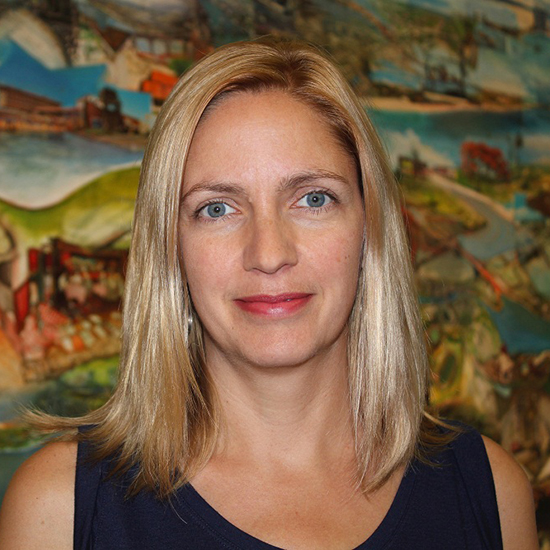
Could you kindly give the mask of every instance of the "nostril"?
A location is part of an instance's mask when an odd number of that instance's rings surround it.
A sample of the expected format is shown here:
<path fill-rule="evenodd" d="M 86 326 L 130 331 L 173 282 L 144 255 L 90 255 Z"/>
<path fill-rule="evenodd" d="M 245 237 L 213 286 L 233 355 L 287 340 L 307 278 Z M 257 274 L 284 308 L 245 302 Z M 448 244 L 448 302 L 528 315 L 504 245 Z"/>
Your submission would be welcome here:
<path fill-rule="evenodd" d="M 297 261 L 297 255 L 295 239 L 290 230 L 285 224 L 280 221 L 275 221 L 271 220 L 264 223 L 257 223 L 251 228 L 247 245 L 244 250 L 244 266 L 246 270 L 257 270 L 262 272 L 271 274 L 277 272 L 285 266 L 289 266 L 294 265 Z"/>

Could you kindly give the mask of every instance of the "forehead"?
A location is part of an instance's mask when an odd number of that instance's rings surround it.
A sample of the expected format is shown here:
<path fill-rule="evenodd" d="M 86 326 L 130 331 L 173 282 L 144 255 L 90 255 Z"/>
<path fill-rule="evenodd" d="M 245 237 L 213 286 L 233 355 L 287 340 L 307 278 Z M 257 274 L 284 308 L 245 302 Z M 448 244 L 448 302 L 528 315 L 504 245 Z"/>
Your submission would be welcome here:
<path fill-rule="evenodd" d="M 198 126 L 193 137 L 186 166 L 184 183 L 201 171 L 201 177 L 205 177 L 204 171 L 214 177 L 221 170 L 237 171 L 243 177 L 250 172 L 271 170 L 275 174 L 297 167 L 304 169 L 332 169 L 349 165 L 352 158 L 344 149 L 334 135 L 333 131 L 322 115 L 314 108 L 282 91 L 239 92 L 228 95 L 208 109 Z"/>
<path fill-rule="evenodd" d="M 271 128 L 290 129 L 300 134 L 300 127 L 323 126 L 325 131 L 330 131 L 330 126 L 321 113 L 316 109 L 286 92 L 278 90 L 270 90 L 268 91 L 239 91 L 226 94 L 209 105 L 203 114 L 196 130 L 194 138 L 206 129 L 215 126 L 217 131 L 225 126 L 224 130 L 246 131 L 250 127 L 254 127 L 253 131 L 258 132 L 265 128 L 268 132 Z"/>

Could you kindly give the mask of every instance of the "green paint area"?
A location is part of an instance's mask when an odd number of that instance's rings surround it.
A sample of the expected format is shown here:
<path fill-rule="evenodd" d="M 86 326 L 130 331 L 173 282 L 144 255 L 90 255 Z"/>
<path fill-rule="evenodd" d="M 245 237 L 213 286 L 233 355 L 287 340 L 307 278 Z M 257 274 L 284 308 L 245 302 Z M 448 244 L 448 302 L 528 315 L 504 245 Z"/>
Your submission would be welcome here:
<path fill-rule="evenodd" d="M 27 246 L 38 246 L 51 237 L 59 237 L 68 242 L 76 243 L 82 246 L 94 246 L 101 245 L 130 230 L 139 178 L 139 167 L 133 167 L 108 173 L 92 181 L 53 206 L 37 210 L 24 209 L 0 200 L 0 217 Z"/>
<path fill-rule="evenodd" d="M 498 202 L 505 204 L 512 201 L 516 193 L 524 193 L 529 197 L 536 196 L 539 192 L 543 192 L 547 191 L 550 180 L 550 167 L 543 165 L 537 165 L 533 164 L 514 168 L 512 171 L 511 177 L 509 181 L 497 181 L 485 178 L 481 176 L 469 177 L 459 170 L 457 180 L 460 184 L 470 188 Z"/>
<path fill-rule="evenodd" d="M 18 426 L 16 427 L 0 430 L 0 450 L 11 449 L 25 448 L 33 445 L 33 437 L 30 429 L 23 426 Z"/>
<path fill-rule="evenodd" d="M 439 376 L 440 383 L 445 386 L 450 384 L 456 379 L 457 375 L 458 368 L 456 357 L 450 353 L 445 359 L 440 369 Z"/>
<path fill-rule="evenodd" d="M 38 392 L 33 402 L 33 406 L 48 413 L 65 416 L 80 416 L 103 405 L 109 398 L 116 383 L 119 358 L 117 357 L 93 360 L 66 372 L 56 380 L 48 383 L 42 390 Z"/>
<path fill-rule="evenodd" d="M 458 198 L 432 185 L 424 177 L 415 177 L 407 175 L 402 175 L 400 181 L 407 204 L 419 208 L 424 208 L 447 217 L 451 220 L 459 224 L 464 230 L 471 231 L 483 226 L 485 222 L 484 218 L 477 213 L 473 208 Z"/>
<path fill-rule="evenodd" d="M 110 358 L 94 360 L 79 366 L 63 374 L 59 379 L 42 383 L 31 401 L 31 406 L 49 413 L 67 416 L 79 416 L 104 404 L 111 394 L 116 382 L 119 358 L 115 356 Z M 44 442 L 44 437 L 24 425 L 17 425 L 0 430 L 0 503 L 4 494 L 12 475 L 25 459 L 38 449 Z"/>
<path fill-rule="evenodd" d="M 66 372 L 57 379 L 40 384 L 28 405 L 33 409 L 43 411 L 50 414 L 73 417 L 80 416 L 105 404 L 111 395 L 117 380 L 119 356 L 93 360 Z M 41 440 L 39 435 L 26 426 L 20 424 L 0 430 L 0 452 L 12 449 L 21 449 L 36 446 Z"/>

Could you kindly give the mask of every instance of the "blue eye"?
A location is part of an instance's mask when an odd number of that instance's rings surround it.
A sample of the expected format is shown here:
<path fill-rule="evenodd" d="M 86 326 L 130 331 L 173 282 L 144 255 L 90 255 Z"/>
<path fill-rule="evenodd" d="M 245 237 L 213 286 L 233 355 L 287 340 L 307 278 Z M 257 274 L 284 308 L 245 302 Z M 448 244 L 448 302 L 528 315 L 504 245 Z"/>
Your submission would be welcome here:
<path fill-rule="evenodd" d="M 236 212 L 236 210 L 225 203 L 221 202 L 215 202 L 205 206 L 199 211 L 202 216 L 208 218 L 213 219 L 220 218 L 228 214 Z"/>
<path fill-rule="evenodd" d="M 224 215 L 226 211 L 226 207 L 225 204 L 221 203 L 215 203 L 207 206 L 205 210 L 209 217 L 216 218 L 216 217 L 220 217 Z"/>
<path fill-rule="evenodd" d="M 328 193 L 318 192 L 311 192 L 304 196 L 297 204 L 299 206 L 306 206 L 310 208 L 319 208 L 327 205 L 331 203 L 333 199 L 329 197 Z"/>

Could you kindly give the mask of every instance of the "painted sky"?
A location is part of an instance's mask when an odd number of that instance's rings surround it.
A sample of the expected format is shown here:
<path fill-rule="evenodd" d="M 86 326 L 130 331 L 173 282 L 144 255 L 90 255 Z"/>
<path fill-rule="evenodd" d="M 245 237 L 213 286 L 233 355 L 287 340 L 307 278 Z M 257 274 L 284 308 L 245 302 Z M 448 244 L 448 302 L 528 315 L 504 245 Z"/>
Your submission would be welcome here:
<path fill-rule="evenodd" d="M 107 144 L 85 139 L 69 133 L 57 134 L 13 134 L 0 133 L 0 199 L 25 208 L 34 209 L 42 208 L 55 204 L 95 178 L 103 174 L 126 166 L 139 165 L 142 156 L 142 152 L 133 152 Z"/>
<path fill-rule="evenodd" d="M 107 85 L 104 79 L 106 65 L 95 65 L 79 67 L 70 67 L 59 69 L 50 69 L 28 53 L 18 44 L 8 39 L 0 40 L 0 83 L 33 93 L 41 95 L 59 102 L 62 106 L 69 107 L 74 106 L 80 98 L 89 95 L 97 96 L 102 88 Z M 142 119 L 151 112 L 151 96 L 146 93 L 125 90 L 109 85 L 116 89 L 122 102 L 124 114 L 137 118 Z"/>

